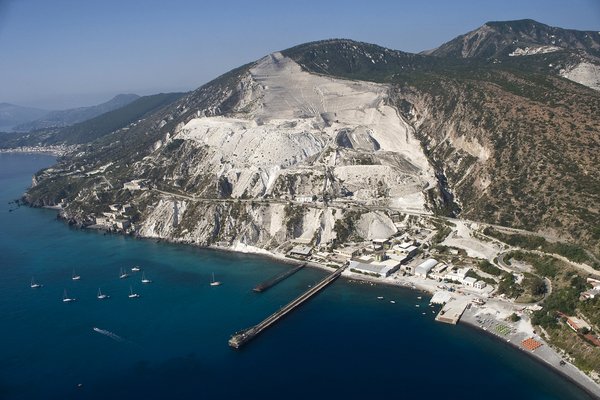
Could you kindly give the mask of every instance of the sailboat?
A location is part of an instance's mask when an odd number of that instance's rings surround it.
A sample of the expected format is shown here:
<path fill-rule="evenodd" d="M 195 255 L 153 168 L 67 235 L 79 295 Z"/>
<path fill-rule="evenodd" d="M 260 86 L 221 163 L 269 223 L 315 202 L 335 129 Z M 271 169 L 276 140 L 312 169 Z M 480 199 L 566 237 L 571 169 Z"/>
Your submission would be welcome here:
<path fill-rule="evenodd" d="M 129 274 L 126 273 L 123 268 L 120 269 L 120 273 L 119 277 L 120 279 L 124 279 L 129 277 Z"/>
<path fill-rule="evenodd" d="M 81 279 L 81 276 L 80 275 L 76 275 L 75 270 L 76 269 L 73 269 L 72 278 L 72 280 L 76 281 Z"/>
<path fill-rule="evenodd" d="M 220 281 L 216 281 L 215 279 L 214 272 L 212 274 L 212 280 L 210 284 L 210 286 L 220 286 L 221 284 L 221 282 Z"/>
<path fill-rule="evenodd" d="M 66 289 L 65 288 L 63 295 L 63 299 L 62 301 L 66 303 L 69 302 L 73 302 L 77 299 L 68 297 Z"/>
<path fill-rule="evenodd" d="M 133 292 L 132 287 L 131 285 L 130 287 L 130 294 L 127 296 L 130 298 L 138 298 L 141 296 L 138 294 Z"/>
<path fill-rule="evenodd" d="M 35 282 L 34 278 L 32 276 L 30 287 L 33 288 L 41 288 L 43 285 L 40 284 Z"/>
<path fill-rule="evenodd" d="M 145 273 L 143 273 L 142 276 L 141 282 L 145 284 L 152 283 L 152 280 L 149 279 L 145 277 Z"/>
<path fill-rule="evenodd" d="M 138 272 L 142 269 L 138 266 L 135 266 L 131 268 L 131 271 L 134 272 Z"/>
<path fill-rule="evenodd" d="M 106 294 L 104 294 L 102 293 L 100 287 L 98 290 L 97 298 L 101 300 L 107 299 L 111 297 L 110 296 Z"/>

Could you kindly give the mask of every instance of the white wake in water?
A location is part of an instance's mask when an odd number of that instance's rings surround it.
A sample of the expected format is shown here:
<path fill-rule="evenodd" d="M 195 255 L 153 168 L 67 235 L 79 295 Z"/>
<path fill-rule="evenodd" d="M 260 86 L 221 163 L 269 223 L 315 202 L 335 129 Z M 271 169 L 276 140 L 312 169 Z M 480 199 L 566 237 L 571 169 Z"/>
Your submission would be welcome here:
<path fill-rule="evenodd" d="M 93 330 L 96 332 L 106 336 L 114 340 L 119 342 L 123 342 L 124 340 L 123 338 L 119 336 L 114 333 L 107 330 L 102 329 L 95 327 L 93 327 Z"/>

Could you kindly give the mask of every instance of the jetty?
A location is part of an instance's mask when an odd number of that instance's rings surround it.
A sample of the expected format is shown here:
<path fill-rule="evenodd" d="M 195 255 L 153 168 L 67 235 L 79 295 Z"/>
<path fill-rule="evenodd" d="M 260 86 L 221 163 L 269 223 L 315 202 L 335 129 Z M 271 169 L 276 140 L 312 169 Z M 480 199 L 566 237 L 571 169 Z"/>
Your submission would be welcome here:
<path fill-rule="evenodd" d="M 265 291 L 294 274 L 295 273 L 306 266 L 306 262 L 273 277 L 261 283 L 252 289 L 255 292 L 260 293 Z"/>
<path fill-rule="evenodd" d="M 469 298 L 462 296 L 460 297 L 453 297 L 448 301 L 445 304 L 438 314 L 435 319 L 436 321 L 455 325 L 457 324 L 466 308 L 467 308 L 470 302 Z"/>
<path fill-rule="evenodd" d="M 245 344 L 257 336 L 263 331 L 278 321 L 283 317 L 312 297 L 338 278 L 345 268 L 342 267 L 330 274 L 279 310 L 268 317 L 258 324 L 243 330 L 236 333 L 229 339 L 228 343 L 231 348 L 238 349 Z"/>

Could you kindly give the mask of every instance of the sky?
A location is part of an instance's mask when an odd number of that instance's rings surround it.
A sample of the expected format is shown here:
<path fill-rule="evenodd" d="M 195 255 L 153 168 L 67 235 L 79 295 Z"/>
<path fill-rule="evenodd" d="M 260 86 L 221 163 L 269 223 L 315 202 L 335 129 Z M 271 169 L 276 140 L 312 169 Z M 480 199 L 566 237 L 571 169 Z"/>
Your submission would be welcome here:
<path fill-rule="evenodd" d="M 193 90 L 228 70 L 260 58 L 267 54 L 306 42 L 331 38 L 346 38 L 373 43 L 398 50 L 417 52 L 436 47 L 489 21 L 531 18 L 549 25 L 572 29 L 600 31 L 600 0 L 398 0 L 266 1 L 122 0 L 0 0 L 0 102 L 50 109 L 60 109 L 101 103 L 120 93 L 151 94 L 165 92 Z"/>

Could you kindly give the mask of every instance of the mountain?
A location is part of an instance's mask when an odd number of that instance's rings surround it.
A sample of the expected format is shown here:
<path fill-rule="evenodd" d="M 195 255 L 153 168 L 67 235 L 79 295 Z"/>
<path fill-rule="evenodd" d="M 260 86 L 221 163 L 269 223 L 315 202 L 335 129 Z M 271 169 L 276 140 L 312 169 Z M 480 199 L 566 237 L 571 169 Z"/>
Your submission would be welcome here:
<path fill-rule="evenodd" d="M 15 126 L 35 120 L 47 114 L 49 111 L 37 108 L 25 107 L 7 103 L 0 103 L 0 131 L 11 131 Z"/>
<path fill-rule="evenodd" d="M 579 31 L 549 26 L 530 19 L 523 20 L 492 22 L 488 22 L 479 28 L 460 36 L 434 49 L 421 53 L 441 57 L 458 57 L 467 58 L 471 57 L 488 58 L 496 57 L 497 58 L 527 53 L 525 49 L 529 48 L 529 54 L 537 54 L 555 51 L 582 51 L 596 57 L 600 57 L 600 32 L 594 31 Z"/>
<path fill-rule="evenodd" d="M 181 97 L 183 93 L 162 93 L 154 95 L 140 97 L 124 106 L 79 123 L 62 128 L 44 129 L 26 133 L 13 132 L 0 137 L 0 148 L 6 148 L 28 146 L 74 145 L 92 142 L 114 131 L 121 129 L 128 130 L 130 125 L 134 125 L 141 118 L 173 102 Z"/>
<path fill-rule="evenodd" d="M 509 57 L 517 57 L 551 53 L 556 53 L 551 66 L 556 74 L 594 89 L 600 90 L 600 32 L 594 31 L 580 31 L 549 26 L 530 19 L 523 20 L 498 22 L 489 22 L 477 29 L 454 39 L 435 49 L 423 52 L 422 54 L 446 58 L 458 58 L 505 59 Z"/>
<path fill-rule="evenodd" d="M 26 132 L 42 129 L 62 127 L 72 125 L 80 122 L 85 121 L 110 111 L 118 109 L 140 98 L 140 96 L 133 94 L 119 94 L 108 101 L 94 106 L 82 107 L 58 111 L 52 111 L 45 114 L 40 118 L 28 122 L 22 123 L 14 127 L 13 131 Z"/>
<path fill-rule="evenodd" d="M 536 231 L 575 242 L 600 254 L 600 167 L 596 154 L 600 144 L 600 93 L 561 77 L 554 66 L 565 62 L 563 51 L 497 58 L 412 54 L 343 39 L 309 43 L 265 56 L 255 62 L 237 68 L 164 107 L 141 117 L 135 124 L 100 137 L 81 151 L 68 155 L 57 166 L 35 175 L 36 184 L 26 195 L 28 202 L 38 205 L 63 203 L 62 217 L 84 225 L 105 210 L 108 203 L 127 202 L 133 204 L 132 219 L 140 235 L 201 244 L 224 243 L 235 248 L 250 246 L 272 249 L 288 246 L 293 240 L 318 244 L 388 236 L 396 231 L 392 218 L 395 212 L 438 213 Z M 149 190 L 128 190 L 123 184 L 141 179 Z M 573 55 L 582 49 L 567 43 L 565 49 Z"/>

